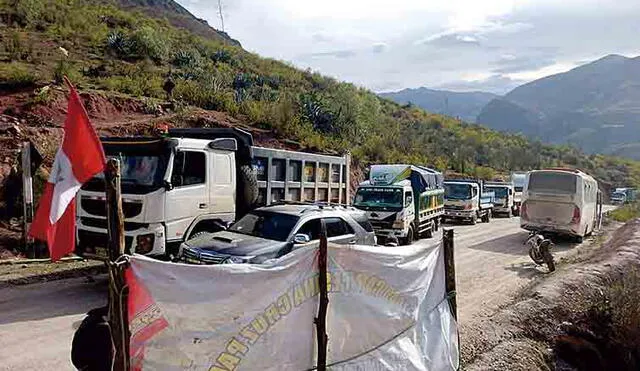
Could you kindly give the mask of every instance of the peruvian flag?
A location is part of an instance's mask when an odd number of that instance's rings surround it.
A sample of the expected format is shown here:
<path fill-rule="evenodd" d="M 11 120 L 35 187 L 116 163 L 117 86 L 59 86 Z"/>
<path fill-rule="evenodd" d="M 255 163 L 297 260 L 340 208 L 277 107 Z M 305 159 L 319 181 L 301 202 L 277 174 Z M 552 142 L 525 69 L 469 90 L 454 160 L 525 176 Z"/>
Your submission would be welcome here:
<path fill-rule="evenodd" d="M 51 173 L 40 200 L 29 234 L 34 238 L 47 242 L 51 260 L 56 261 L 73 251 L 75 247 L 75 196 L 83 183 L 104 170 L 106 159 L 101 143 L 90 122 L 85 109 L 76 90 L 65 77 L 65 81 L 70 89 L 67 114 L 64 126 L 64 135 L 61 147 L 57 151 Z"/>

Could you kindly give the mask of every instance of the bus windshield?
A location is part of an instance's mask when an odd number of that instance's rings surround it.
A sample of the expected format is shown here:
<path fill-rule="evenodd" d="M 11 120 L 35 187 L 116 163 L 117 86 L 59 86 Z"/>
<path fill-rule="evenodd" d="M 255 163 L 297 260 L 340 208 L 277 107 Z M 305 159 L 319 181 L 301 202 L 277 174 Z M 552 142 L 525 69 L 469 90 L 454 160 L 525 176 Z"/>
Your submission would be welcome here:
<path fill-rule="evenodd" d="M 529 177 L 528 190 L 531 191 L 543 191 L 566 194 L 575 194 L 576 192 L 577 177 L 572 174 L 561 172 L 532 172 Z"/>
<path fill-rule="evenodd" d="M 365 210 L 377 210 L 400 209 L 403 207 L 403 191 L 401 188 L 365 187 L 357 190 L 354 202 L 354 206 Z"/>
<path fill-rule="evenodd" d="M 445 198 L 455 200 L 465 200 L 471 198 L 471 186 L 468 184 L 460 184 L 448 183 L 450 184 L 444 183 L 445 191 Z"/>

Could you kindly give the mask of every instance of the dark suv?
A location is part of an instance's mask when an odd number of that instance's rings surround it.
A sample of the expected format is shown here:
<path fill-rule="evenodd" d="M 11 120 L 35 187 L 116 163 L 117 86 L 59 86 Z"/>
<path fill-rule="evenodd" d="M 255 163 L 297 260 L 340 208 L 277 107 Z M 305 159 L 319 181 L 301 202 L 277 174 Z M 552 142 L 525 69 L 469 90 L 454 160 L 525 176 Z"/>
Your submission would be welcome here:
<path fill-rule="evenodd" d="M 180 247 L 178 259 L 188 263 L 201 264 L 246 263 L 261 263 L 267 260 L 280 257 L 298 248 L 311 245 L 318 245 L 321 231 L 321 220 L 325 221 L 328 241 L 339 244 L 375 245 L 376 241 L 373 230 L 364 212 L 351 207 L 290 204 L 284 204 L 259 208 L 247 214 L 225 231 L 208 234 L 184 242 Z"/>

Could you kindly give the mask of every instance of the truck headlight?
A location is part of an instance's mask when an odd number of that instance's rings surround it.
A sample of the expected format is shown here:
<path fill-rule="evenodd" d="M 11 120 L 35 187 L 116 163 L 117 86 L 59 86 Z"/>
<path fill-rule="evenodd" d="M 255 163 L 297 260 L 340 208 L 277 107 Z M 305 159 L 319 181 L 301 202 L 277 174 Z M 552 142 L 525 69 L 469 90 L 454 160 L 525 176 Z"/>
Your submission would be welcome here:
<path fill-rule="evenodd" d="M 393 228 L 396 229 L 400 229 L 404 228 L 404 221 L 402 220 L 396 220 L 392 225 Z"/>

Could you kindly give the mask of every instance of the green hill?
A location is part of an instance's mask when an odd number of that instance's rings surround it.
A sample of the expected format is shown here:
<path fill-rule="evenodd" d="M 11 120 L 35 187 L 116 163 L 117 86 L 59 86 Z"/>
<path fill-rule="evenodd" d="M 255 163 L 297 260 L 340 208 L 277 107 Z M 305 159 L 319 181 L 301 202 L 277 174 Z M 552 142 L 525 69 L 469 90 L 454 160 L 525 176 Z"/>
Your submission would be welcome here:
<path fill-rule="evenodd" d="M 14 94 L 53 82 L 59 84 L 66 73 L 80 88 L 140 97 L 150 101 L 164 99 L 163 83 L 170 73 L 176 84 L 173 94 L 181 113 L 193 107 L 226 112 L 246 124 L 271 131 L 275 138 L 295 140 L 307 148 L 320 151 L 351 151 L 357 164 L 396 162 L 410 162 L 490 178 L 497 173 L 548 166 L 577 166 L 611 183 L 640 183 L 640 166 L 635 162 L 596 155 L 587 156 L 575 149 L 565 146 L 547 146 L 518 135 L 508 135 L 409 106 L 404 106 L 379 97 L 367 90 L 247 52 L 237 44 L 215 32 L 215 36 L 205 37 L 171 21 L 175 16 L 184 19 L 186 10 L 169 0 L 120 2 L 109 4 L 77 0 L 0 0 L 0 96 Z M 31 105 L 47 105 L 46 95 L 33 97 Z M 58 47 L 66 49 L 69 55 L 65 57 Z M 161 14 L 158 19 L 147 14 Z"/>

